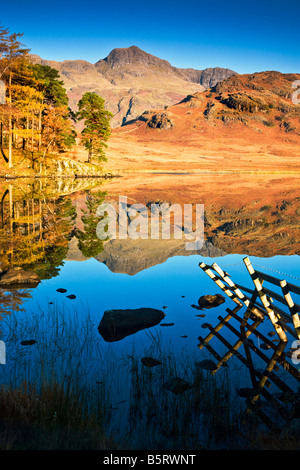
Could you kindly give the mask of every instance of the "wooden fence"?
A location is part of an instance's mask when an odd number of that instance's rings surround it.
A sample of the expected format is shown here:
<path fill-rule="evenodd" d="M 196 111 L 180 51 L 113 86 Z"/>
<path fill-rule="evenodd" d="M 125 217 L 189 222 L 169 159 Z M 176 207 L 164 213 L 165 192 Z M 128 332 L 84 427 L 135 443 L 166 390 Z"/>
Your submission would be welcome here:
<path fill-rule="evenodd" d="M 288 355 L 285 351 L 287 341 L 287 332 L 295 339 L 300 339 L 300 329 L 299 318 L 300 306 L 293 301 L 291 293 L 300 295 L 300 288 L 297 286 L 259 271 L 255 271 L 248 257 L 243 260 L 253 282 L 253 288 L 247 288 L 233 282 L 228 273 L 224 271 L 215 263 L 211 266 L 201 262 L 199 266 L 222 290 L 236 305 L 233 309 L 227 308 L 225 317 L 218 316 L 219 323 L 214 327 L 208 323 L 209 334 L 204 338 L 199 336 L 199 350 L 206 348 L 217 362 L 210 374 L 215 374 L 222 367 L 226 367 L 230 358 L 235 357 L 249 368 L 253 392 L 246 400 L 249 410 L 257 412 L 262 420 L 270 427 L 274 428 L 277 424 L 256 404 L 261 395 L 275 407 L 283 421 L 287 419 L 286 407 L 266 389 L 274 383 L 282 393 L 293 394 L 293 390 L 276 372 L 280 366 L 294 379 L 299 383 L 300 375 L 296 367 L 287 359 Z M 258 328 L 266 318 L 270 320 L 278 336 L 277 344 L 258 331 Z M 222 357 L 209 342 L 214 338 L 218 339 L 226 349 Z M 222 328 L 229 330 L 236 338 L 236 342 L 232 345 L 221 333 Z M 271 357 L 264 353 L 260 347 L 251 340 L 250 335 L 254 335 L 258 342 L 263 342 L 266 349 L 270 349 L 272 353 Z M 253 353 L 266 363 L 266 368 L 262 371 L 256 368 Z M 266 283 L 277 286 L 281 289 L 282 295 L 267 288 Z M 236 320 L 240 326 L 239 330 L 231 324 L 230 319 Z M 273 304 L 275 299 L 283 307 L 278 307 Z M 244 306 L 245 308 L 244 315 L 240 314 Z M 239 349 L 243 346 L 244 353 Z"/>
<path fill-rule="evenodd" d="M 279 279 L 254 269 L 248 257 L 243 260 L 253 282 L 253 288 L 248 288 L 234 283 L 228 273 L 224 271 L 215 263 L 211 266 L 207 265 L 203 262 L 199 264 L 200 268 L 221 288 L 223 292 L 237 304 L 241 308 L 246 306 L 245 322 L 251 313 L 260 318 L 268 316 L 272 323 L 278 336 L 281 341 L 287 342 L 286 332 L 290 333 L 295 339 L 300 339 L 300 321 L 299 317 L 300 309 L 300 305 L 295 302 L 292 297 L 292 293 L 300 295 L 300 287 L 284 280 Z M 278 293 L 265 286 L 265 283 L 280 287 L 281 293 Z M 275 299 L 280 305 L 274 304 Z M 293 326 L 289 327 L 290 322 Z"/>

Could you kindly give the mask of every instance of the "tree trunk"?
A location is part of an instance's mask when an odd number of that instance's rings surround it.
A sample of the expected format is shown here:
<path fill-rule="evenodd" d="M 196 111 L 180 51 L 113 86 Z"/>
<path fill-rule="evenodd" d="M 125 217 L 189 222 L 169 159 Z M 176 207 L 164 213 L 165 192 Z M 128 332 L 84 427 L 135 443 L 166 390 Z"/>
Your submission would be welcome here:
<path fill-rule="evenodd" d="M 8 158 L 8 162 L 9 168 L 12 168 L 12 102 L 11 83 L 11 73 L 10 71 L 9 78 L 9 102 L 10 106 L 9 113 L 9 133 L 8 138 L 9 136 L 8 146 L 9 154 Z"/>
<path fill-rule="evenodd" d="M 41 128 L 42 114 L 41 110 L 39 110 L 39 114 L 38 127 L 39 136 L 38 141 L 38 151 L 40 151 L 42 142 L 41 141 Z"/>
<path fill-rule="evenodd" d="M 33 153 L 34 150 L 34 114 L 32 114 L 32 121 L 31 136 L 31 149 Z"/>
<path fill-rule="evenodd" d="M 1 153 L 6 163 L 8 163 L 9 160 L 8 159 L 4 152 L 3 145 L 3 123 L 1 120 L 0 127 L 0 143 Z"/>
<path fill-rule="evenodd" d="M 88 154 L 88 163 L 91 163 L 93 154 L 92 147 L 92 139 L 90 139 L 90 146 Z"/>

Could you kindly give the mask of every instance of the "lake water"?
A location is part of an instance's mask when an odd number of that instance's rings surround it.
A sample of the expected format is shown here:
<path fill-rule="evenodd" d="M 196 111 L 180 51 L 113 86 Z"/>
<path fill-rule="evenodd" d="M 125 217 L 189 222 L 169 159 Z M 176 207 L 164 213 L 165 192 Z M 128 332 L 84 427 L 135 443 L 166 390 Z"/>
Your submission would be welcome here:
<path fill-rule="evenodd" d="M 207 323 L 215 328 L 235 305 L 198 265 L 203 262 L 209 265 L 216 263 L 229 274 L 235 283 L 253 290 L 254 285 L 243 261 L 247 255 L 256 270 L 300 286 L 300 235 L 299 225 L 300 203 L 297 178 L 284 182 L 281 178 L 269 176 L 232 176 L 146 175 L 141 178 L 129 176 L 101 182 L 96 180 L 24 181 L 3 182 L 0 187 L 1 208 L 0 259 L 2 272 L 17 267 L 36 273 L 40 281 L 36 287 L 1 288 L 2 308 L 1 340 L 6 344 L 6 364 L 1 365 L 3 384 L 34 380 L 41 375 L 41 356 L 45 377 L 54 371 L 60 378 L 73 374 L 89 389 L 108 386 L 110 395 L 105 398 L 111 410 L 109 429 L 116 435 L 123 435 L 128 424 L 128 406 L 132 392 L 132 374 L 142 357 L 149 356 L 161 361 L 162 365 L 152 369 L 154 375 L 172 357 L 176 365 L 173 374 L 188 381 L 194 364 L 208 358 L 216 364 L 239 339 L 235 331 L 225 325 L 203 348 L 198 346 L 210 332 Z M 99 219 L 96 208 L 104 201 L 116 205 L 119 196 L 127 196 L 129 204 L 140 203 L 149 207 L 150 203 L 204 204 L 204 245 L 197 251 L 185 250 L 185 240 L 148 239 L 100 241 L 95 230 Z M 253 348 L 249 350 L 242 341 L 237 351 L 248 360 L 246 365 L 236 353 L 213 376 L 231 382 L 231 399 L 246 407 L 245 400 L 237 391 L 242 388 L 253 388 L 268 367 L 275 373 L 271 359 L 280 341 L 270 320 L 267 316 L 257 329 L 262 336 L 251 334 Z M 105 311 L 142 308 L 158 309 L 166 316 L 151 327 L 147 325 L 119 340 L 107 340 L 97 330 Z M 267 398 L 280 392 L 297 391 L 299 383 L 298 366 L 289 352 L 297 337 L 286 331 L 288 341 L 284 347 L 285 363 L 277 363 L 277 380 L 270 378 L 262 389 L 267 390 Z M 196 308 L 200 296 L 222 294 L 225 302 L 213 308 L 200 310 Z M 234 316 L 227 323 L 240 333 L 240 322 Z M 268 338 L 276 347 L 264 349 L 264 338 Z M 29 346 L 21 345 L 21 341 L 33 339 L 37 342 Z M 277 423 L 277 416 L 273 409 L 270 419 Z M 300 303 L 299 295 L 294 294 L 294 302 Z M 237 314 L 242 318 L 245 308 Z M 281 290 L 275 286 L 275 291 L 280 294 Z M 287 371 L 287 362 L 292 372 Z"/>

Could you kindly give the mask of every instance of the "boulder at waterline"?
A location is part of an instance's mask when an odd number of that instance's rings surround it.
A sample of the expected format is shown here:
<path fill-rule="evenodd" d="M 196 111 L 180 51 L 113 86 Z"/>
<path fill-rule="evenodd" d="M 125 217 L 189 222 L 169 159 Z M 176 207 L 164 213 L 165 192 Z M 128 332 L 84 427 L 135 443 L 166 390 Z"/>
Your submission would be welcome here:
<path fill-rule="evenodd" d="M 101 321 L 98 327 L 98 331 L 105 341 L 110 342 L 118 341 L 141 330 L 152 327 L 160 323 L 160 321 L 166 316 L 161 310 L 150 308 L 140 308 L 138 309 L 118 309 L 105 311 Z"/>

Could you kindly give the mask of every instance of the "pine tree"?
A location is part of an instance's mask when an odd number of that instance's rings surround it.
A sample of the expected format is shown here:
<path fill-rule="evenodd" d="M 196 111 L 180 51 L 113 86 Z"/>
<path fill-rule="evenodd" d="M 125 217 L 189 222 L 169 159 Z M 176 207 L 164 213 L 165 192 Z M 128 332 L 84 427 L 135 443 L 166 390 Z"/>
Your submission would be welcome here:
<path fill-rule="evenodd" d="M 100 96 L 93 92 L 86 92 L 78 103 L 78 108 L 79 110 L 76 116 L 78 120 L 84 120 L 84 129 L 82 130 L 81 137 L 82 143 L 88 151 L 88 162 L 91 163 L 93 159 L 97 159 L 99 161 L 106 161 L 104 150 L 107 147 L 106 142 L 111 134 L 110 124 L 110 120 L 113 115 L 104 108 L 105 101 Z"/>

